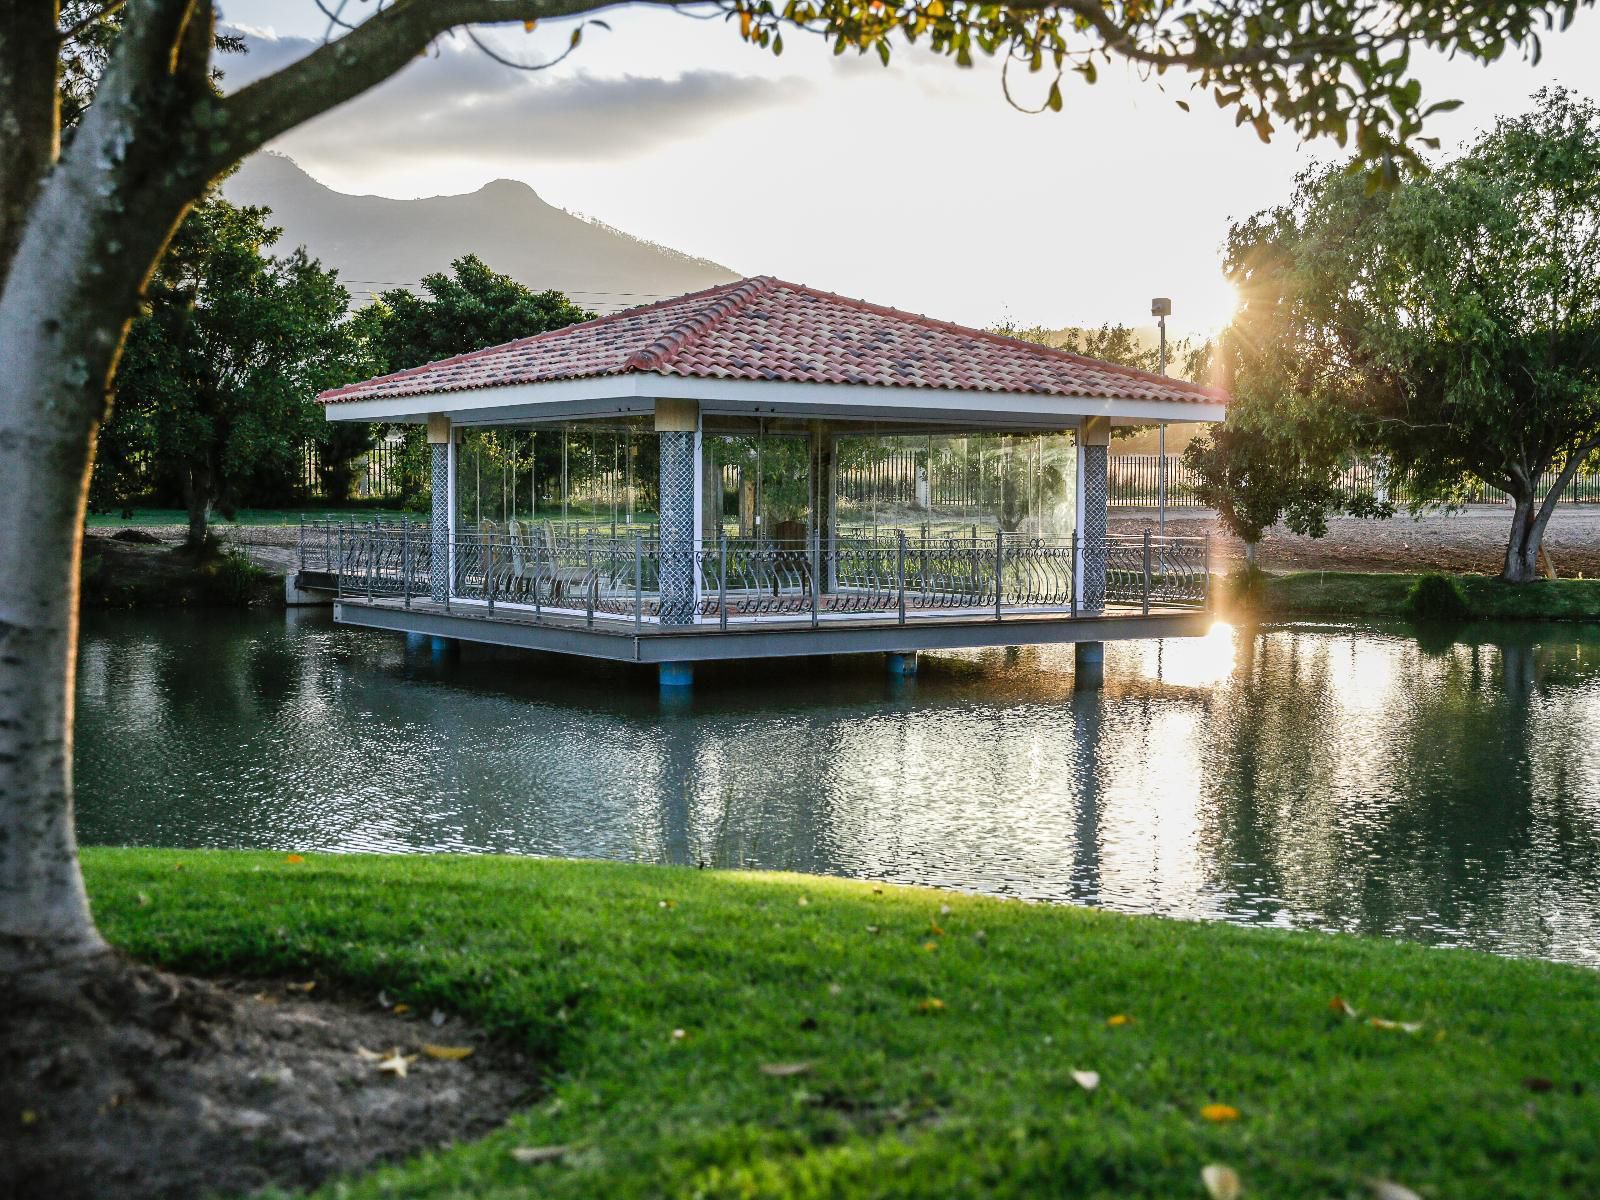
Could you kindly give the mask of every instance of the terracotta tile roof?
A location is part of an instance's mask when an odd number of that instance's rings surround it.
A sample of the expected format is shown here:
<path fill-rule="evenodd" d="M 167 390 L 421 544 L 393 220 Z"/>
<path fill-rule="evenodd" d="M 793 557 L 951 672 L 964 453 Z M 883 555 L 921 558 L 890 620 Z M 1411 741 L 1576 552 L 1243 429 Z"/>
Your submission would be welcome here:
<path fill-rule="evenodd" d="M 562 380 L 642 373 L 704 378 L 903 387 L 1195 403 L 1227 401 L 1221 391 L 843 297 L 769 277 L 754 277 L 328 391 L 318 398 L 325 403 L 410 396 Z"/>

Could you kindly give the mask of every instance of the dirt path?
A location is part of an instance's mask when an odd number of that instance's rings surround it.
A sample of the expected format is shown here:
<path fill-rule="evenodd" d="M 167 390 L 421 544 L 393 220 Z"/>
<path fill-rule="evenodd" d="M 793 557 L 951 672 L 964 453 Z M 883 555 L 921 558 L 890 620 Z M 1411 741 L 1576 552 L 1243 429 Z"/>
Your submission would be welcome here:
<path fill-rule="evenodd" d="M 1501 567 L 1511 519 L 1509 507 L 1479 506 L 1455 514 L 1430 514 L 1416 519 L 1403 515 L 1382 522 L 1339 517 L 1329 521 L 1329 534 L 1323 539 L 1302 538 L 1279 527 L 1267 532 L 1258 553 L 1258 564 L 1266 570 L 1330 570 L 1416 573 L 1429 570 L 1497 574 Z M 1559 508 L 1550 523 L 1544 542 L 1560 576 L 1600 578 L 1600 505 L 1572 505 Z M 1214 564 L 1223 570 L 1234 570 L 1243 563 L 1243 544 L 1223 532 L 1213 513 L 1187 510 L 1169 513 L 1167 528 L 1172 535 L 1212 535 Z M 1155 525 L 1154 513 L 1147 510 L 1113 510 L 1112 529 L 1124 532 Z"/>

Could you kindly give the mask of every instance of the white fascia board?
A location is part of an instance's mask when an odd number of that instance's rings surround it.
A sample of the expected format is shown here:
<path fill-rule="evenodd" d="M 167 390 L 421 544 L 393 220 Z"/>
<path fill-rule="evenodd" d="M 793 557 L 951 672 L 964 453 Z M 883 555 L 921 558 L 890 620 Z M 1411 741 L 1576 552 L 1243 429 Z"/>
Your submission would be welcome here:
<path fill-rule="evenodd" d="M 687 378 L 678 375 L 632 374 L 329 404 L 324 409 L 329 420 L 374 421 L 422 421 L 431 412 L 447 413 L 457 425 L 569 419 L 649 413 L 656 397 L 699 400 L 704 411 L 719 414 L 983 423 L 989 426 L 1014 421 L 1076 425 L 1083 417 L 1108 417 L 1118 424 L 1167 421 L 1220 422 L 1227 411 L 1223 402 L 1180 402 L 884 386 Z"/>

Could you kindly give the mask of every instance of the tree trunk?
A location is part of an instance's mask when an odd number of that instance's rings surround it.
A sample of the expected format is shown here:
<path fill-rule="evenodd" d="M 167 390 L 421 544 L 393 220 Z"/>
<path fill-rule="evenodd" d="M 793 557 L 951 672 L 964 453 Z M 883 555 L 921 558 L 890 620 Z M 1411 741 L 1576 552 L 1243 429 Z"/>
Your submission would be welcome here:
<path fill-rule="evenodd" d="M 1533 495 L 1515 496 L 1513 519 L 1501 577 L 1506 582 L 1524 582 L 1537 578 L 1538 554 L 1544 524 L 1537 522 Z"/>
<path fill-rule="evenodd" d="M 185 475 L 185 496 L 188 520 L 186 547 L 197 555 L 205 549 L 208 533 L 208 522 L 211 505 L 211 489 L 209 485 L 209 471 L 203 467 L 194 467 Z"/>
<path fill-rule="evenodd" d="M 92 922 L 77 861 L 71 795 L 72 721 L 82 528 L 96 432 L 108 409 L 110 382 L 140 289 L 188 204 L 204 186 L 191 118 L 197 104 L 209 101 L 203 56 L 188 76 L 173 71 L 172 45 L 192 13 L 178 4 L 151 3 L 131 16 L 114 59 L 69 150 L 36 190 L 0 292 L 0 559 L 0 972 L 92 955 L 106 950 Z M 208 13 L 205 28 L 183 35 L 210 47 Z"/>
<path fill-rule="evenodd" d="M 1256 570 L 1256 556 L 1258 543 L 1251 541 L 1244 542 L 1245 550 L 1245 563 L 1247 572 Z"/>

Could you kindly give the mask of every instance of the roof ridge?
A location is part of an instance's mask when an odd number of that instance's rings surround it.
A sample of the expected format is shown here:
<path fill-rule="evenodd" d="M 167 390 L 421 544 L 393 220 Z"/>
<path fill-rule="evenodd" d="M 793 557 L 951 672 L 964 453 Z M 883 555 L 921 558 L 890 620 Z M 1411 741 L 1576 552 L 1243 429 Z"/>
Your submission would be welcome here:
<path fill-rule="evenodd" d="M 745 279 L 730 287 L 710 305 L 690 315 L 644 347 L 633 352 L 624 363 L 622 371 L 656 372 L 669 365 L 681 351 L 694 343 L 732 314 L 782 282 L 770 276 L 753 276 Z"/>
<path fill-rule="evenodd" d="M 788 281 L 778 279 L 772 281 L 774 287 L 787 287 L 821 299 L 835 301 L 860 310 L 903 319 L 936 330 L 972 336 L 991 342 L 1022 349 L 1049 358 L 1054 358 L 1103 369 L 1144 381 L 1226 399 L 1226 392 L 1222 389 L 1072 352 L 1060 347 L 1032 342 L 859 299 Z"/>
<path fill-rule="evenodd" d="M 436 360 L 324 391 L 315 397 L 320 403 L 339 399 L 345 392 L 358 388 L 365 389 L 373 385 L 407 378 L 418 373 L 474 359 L 580 329 L 589 329 L 609 324 L 663 307 L 738 288 L 754 281 L 748 278 L 741 278 L 695 292 L 669 297 L 646 304 L 623 309 L 579 322 Z"/>

